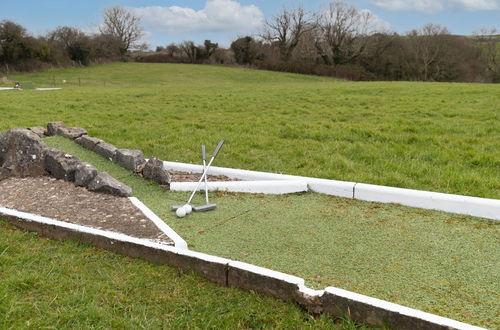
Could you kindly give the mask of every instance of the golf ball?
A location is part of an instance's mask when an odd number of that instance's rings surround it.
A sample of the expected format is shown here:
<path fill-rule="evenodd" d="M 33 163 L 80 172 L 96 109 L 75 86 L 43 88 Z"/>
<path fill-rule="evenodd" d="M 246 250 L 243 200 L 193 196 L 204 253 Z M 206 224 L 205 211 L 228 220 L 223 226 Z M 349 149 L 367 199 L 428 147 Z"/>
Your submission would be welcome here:
<path fill-rule="evenodd" d="M 185 210 L 186 214 L 190 214 L 192 211 L 192 206 L 189 204 L 185 204 L 182 208 Z"/>
<path fill-rule="evenodd" d="M 181 218 L 185 216 L 186 215 L 186 211 L 182 206 L 180 209 L 179 207 L 176 211 L 177 218 L 178 217 L 180 217 Z"/>

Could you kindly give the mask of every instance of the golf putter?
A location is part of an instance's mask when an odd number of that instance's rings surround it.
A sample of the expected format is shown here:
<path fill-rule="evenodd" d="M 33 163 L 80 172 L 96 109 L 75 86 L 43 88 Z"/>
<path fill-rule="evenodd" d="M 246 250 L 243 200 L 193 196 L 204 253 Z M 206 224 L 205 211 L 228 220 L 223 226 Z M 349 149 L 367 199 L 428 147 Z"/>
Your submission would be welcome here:
<path fill-rule="evenodd" d="M 204 212 L 213 210 L 218 206 L 215 204 L 211 204 L 209 203 L 208 192 L 208 182 L 207 178 L 207 174 L 204 179 L 205 185 L 205 205 L 193 207 L 193 211 L 198 212 Z M 205 145 L 203 144 L 201 145 L 202 155 L 203 167 L 203 171 L 205 171 L 206 167 L 206 152 Z"/>
<path fill-rule="evenodd" d="M 210 160 L 198 182 L 195 188 L 189 198 L 186 204 L 190 204 L 193 198 L 201 184 L 208 172 L 213 162 L 224 143 L 224 140 L 221 140 L 215 150 Z M 183 206 L 172 206 L 172 210 L 174 211 Z"/>

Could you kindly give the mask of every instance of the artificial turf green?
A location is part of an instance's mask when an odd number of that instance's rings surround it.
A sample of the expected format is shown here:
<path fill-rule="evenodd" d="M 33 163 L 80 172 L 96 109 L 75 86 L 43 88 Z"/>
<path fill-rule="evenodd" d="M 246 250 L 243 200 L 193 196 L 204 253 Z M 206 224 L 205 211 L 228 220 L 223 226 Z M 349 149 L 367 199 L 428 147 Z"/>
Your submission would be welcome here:
<path fill-rule="evenodd" d="M 38 87 L 64 87 L 59 91 L 2 91 L 0 95 L 0 130 L 19 126 L 42 125 L 57 120 L 88 129 L 91 134 L 123 147 L 139 148 L 147 154 L 170 160 L 193 162 L 199 159 L 198 144 L 215 145 L 219 139 L 225 138 L 227 143 L 217 162 L 221 166 L 276 172 L 492 198 L 500 198 L 500 109 L 500 84 L 484 84 L 395 82 L 348 82 L 328 78 L 216 66 L 161 64 L 116 63 L 91 67 L 11 76 L 12 80 L 31 83 Z"/>
<path fill-rule="evenodd" d="M 473 324 L 491 327 L 499 326 L 498 302 L 500 298 L 499 263 L 500 257 L 499 222 L 441 212 L 417 209 L 400 206 L 365 202 L 311 193 L 275 196 L 236 194 L 219 192 L 210 194 L 211 201 L 218 204 L 217 211 L 201 214 L 194 214 L 179 220 L 170 209 L 171 205 L 178 204 L 187 198 L 187 193 L 163 191 L 158 185 L 147 182 L 124 169 L 62 137 L 52 137 L 44 140 L 50 145 L 61 149 L 95 165 L 102 171 L 106 171 L 132 187 L 134 195 L 144 202 L 188 242 L 190 249 L 250 263 L 303 277 L 308 285 L 318 288 L 335 286 Z M 198 202 L 202 203 L 202 197 L 198 195 Z"/>

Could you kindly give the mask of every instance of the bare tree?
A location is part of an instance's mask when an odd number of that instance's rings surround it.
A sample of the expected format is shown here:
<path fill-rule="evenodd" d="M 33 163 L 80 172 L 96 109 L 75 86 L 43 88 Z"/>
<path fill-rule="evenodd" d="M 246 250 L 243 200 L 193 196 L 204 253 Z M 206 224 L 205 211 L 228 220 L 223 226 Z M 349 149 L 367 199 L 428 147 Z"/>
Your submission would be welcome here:
<path fill-rule="evenodd" d="M 316 47 L 319 54 L 326 64 L 345 64 L 351 62 L 361 55 L 365 50 L 367 44 L 367 40 L 366 36 L 374 32 L 372 23 L 373 17 L 371 13 L 367 11 L 359 11 L 355 6 L 350 6 L 343 2 L 331 2 L 325 10 L 317 15 L 316 19 L 317 23 L 316 36 Z"/>
<path fill-rule="evenodd" d="M 421 29 L 413 30 L 408 33 L 408 37 L 410 42 L 411 51 L 416 62 L 418 75 L 417 79 L 426 81 L 431 80 L 435 80 L 440 75 L 440 71 L 442 67 L 439 62 L 444 59 L 444 48 L 447 43 L 446 37 L 450 35 L 450 34 L 446 27 L 436 24 L 426 24 Z"/>
<path fill-rule="evenodd" d="M 120 52 L 123 55 L 133 47 L 140 45 L 140 40 L 144 33 L 143 29 L 140 25 L 141 20 L 140 17 L 136 16 L 124 7 L 112 7 L 104 10 L 104 21 L 100 28 L 100 32 L 103 34 L 108 34 L 117 37 L 121 42 Z"/>
<path fill-rule="evenodd" d="M 263 39 L 274 43 L 278 46 L 282 60 L 289 60 L 294 50 L 299 44 L 304 34 L 313 29 L 314 27 L 309 15 L 302 6 L 295 9 L 284 8 L 281 13 L 272 17 L 270 20 L 266 20 L 265 25 L 264 32 L 262 36 Z"/>
<path fill-rule="evenodd" d="M 199 56 L 199 52 L 198 48 L 194 43 L 193 41 L 183 41 L 179 46 L 179 47 L 182 52 L 188 59 L 191 63 L 196 63 L 197 60 Z"/>

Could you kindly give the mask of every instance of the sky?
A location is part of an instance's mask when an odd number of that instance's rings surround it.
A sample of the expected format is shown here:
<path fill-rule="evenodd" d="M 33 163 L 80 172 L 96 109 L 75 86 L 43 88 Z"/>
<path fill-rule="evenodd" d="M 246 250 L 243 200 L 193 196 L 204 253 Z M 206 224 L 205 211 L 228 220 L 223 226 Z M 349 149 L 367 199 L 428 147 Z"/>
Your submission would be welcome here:
<path fill-rule="evenodd" d="M 78 27 L 89 33 L 97 30 L 97 26 L 102 20 L 102 13 L 105 8 L 115 6 L 127 7 L 142 18 L 142 25 L 145 30 L 144 40 L 153 49 L 157 46 L 164 46 L 172 42 L 181 42 L 185 40 L 192 40 L 201 44 L 206 38 L 227 47 L 237 36 L 256 35 L 261 31 L 263 22 L 281 11 L 285 7 L 292 8 L 302 5 L 306 10 L 318 12 L 329 1 L 321 0 L 271 0 L 91 0 L 0 0 L 0 20 L 8 19 L 22 25 L 33 35 L 44 34 L 59 26 L 71 26 Z M 403 33 L 430 23 L 445 25 L 451 33 L 469 35 L 483 27 L 500 29 L 500 0 L 350 0 L 345 2 L 362 10 L 369 10 L 376 18 L 381 27 L 387 28 L 394 32 Z"/>

